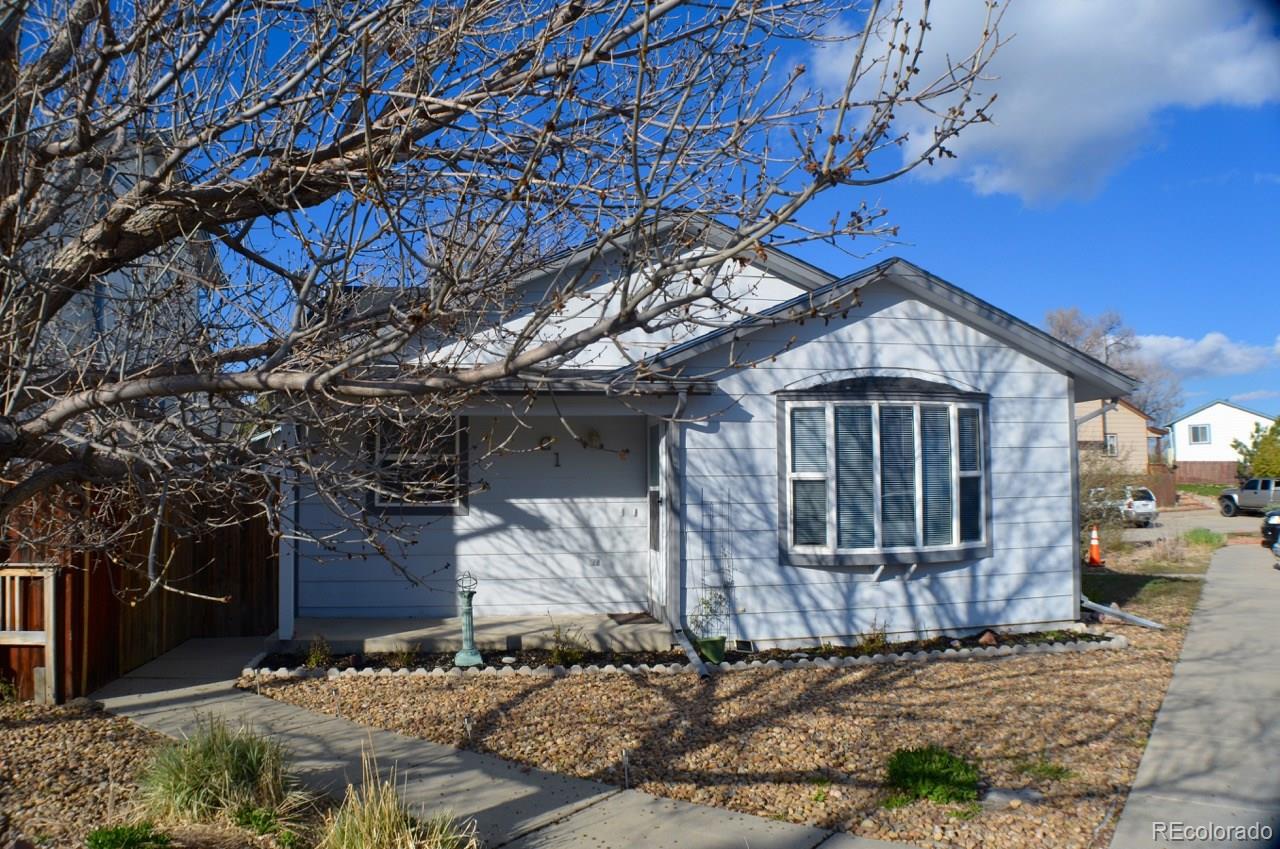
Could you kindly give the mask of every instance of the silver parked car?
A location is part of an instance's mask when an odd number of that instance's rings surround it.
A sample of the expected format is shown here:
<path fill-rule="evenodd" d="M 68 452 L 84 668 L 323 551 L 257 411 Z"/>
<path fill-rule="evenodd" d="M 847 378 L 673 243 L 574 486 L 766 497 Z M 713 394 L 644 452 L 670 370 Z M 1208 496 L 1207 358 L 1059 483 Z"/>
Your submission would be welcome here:
<path fill-rule="evenodd" d="M 1263 512 L 1275 506 L 1280 506 L 1280 478 L 1249 478 L 1242 487 L 1225 489 L 1219 496 L 1220 509 L 1223 516 L 1234 516 L 1242 512 Z"/>
<path fill-rule="evenodd" d="M 1158 518 L 1157 500 L 1153 492 L 1145 487 L 1125 487 L 1125 498 L 1118 506 L 1124 521 L 1147 527 L 1153 526 Z"/>
<path fill-rule="evenodd" d="M 1088 500 L 1084 504 L 1086 511 L 1096 518 L 1100 518 L 1115 511 L 1125 523 L 1149 527 L 1154 525 L 1159 515 L 1156 497 L 1150 489 L 1140 486 L 1125 486 L 1122 493 L 1114 489 L 1110 491 L 1100 487 L 1089 490 Z M 1086 516 L 1086 521 L 1094 520 Z"/>

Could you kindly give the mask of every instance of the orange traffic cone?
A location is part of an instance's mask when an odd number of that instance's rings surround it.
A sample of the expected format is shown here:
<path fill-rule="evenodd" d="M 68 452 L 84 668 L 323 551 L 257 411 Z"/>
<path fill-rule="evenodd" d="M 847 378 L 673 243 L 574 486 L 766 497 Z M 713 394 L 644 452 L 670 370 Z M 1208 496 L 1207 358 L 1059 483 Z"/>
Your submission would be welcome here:
<path fill-rule="evenodd" d="M 1087 565 L 1093 567 L 1102 567 L 1106 564 L 1102 557 L 1097 525 L 1092 526 L 1091 538 L 1089 548 Z"/>

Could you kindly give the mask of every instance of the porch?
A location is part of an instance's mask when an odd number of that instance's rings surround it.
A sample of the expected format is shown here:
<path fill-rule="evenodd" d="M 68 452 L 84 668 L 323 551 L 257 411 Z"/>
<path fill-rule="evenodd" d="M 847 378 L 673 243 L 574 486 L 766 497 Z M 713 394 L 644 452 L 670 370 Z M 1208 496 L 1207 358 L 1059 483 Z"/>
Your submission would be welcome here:
<path fill-rule="evenodd" d="M 550 648 L 554 643 L 555 627 L 576 634 L 588 648 L 598 650 L 666 651 L 672 647 L 674 640 L 671 629 L 646 613 L 556 615 L 554 622 L 546 615 L 481 616 L 475 618 L 475 642 L 481 653 Z M 303 617 L 295 620 L 293 638 L 281 640 L 282 650 L 305 650 L 314 638 L 322 636 L 334 652 L 386 652 L 411 649 L 427 652 L 455 651 L 461 646 L 461 620 L 457 617 L 434 619 L 412 618 L 333 618 Z"/>

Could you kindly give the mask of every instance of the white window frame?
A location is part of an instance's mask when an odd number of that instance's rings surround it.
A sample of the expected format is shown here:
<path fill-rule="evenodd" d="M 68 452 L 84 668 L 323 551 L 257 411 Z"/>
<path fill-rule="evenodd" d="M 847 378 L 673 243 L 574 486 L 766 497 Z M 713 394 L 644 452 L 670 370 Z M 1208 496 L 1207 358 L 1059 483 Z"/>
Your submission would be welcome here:
<path fill-rule="evenodd" d="M 1188 425 L 1188 434 L 1189 444 L 1196 445 L 1204 445 L 1211 444 L 1212 439 L 1211 434 L 1211 429 L 1209 424 Z M 1195 438 L 1196 431 L 1202 428 L 1206 437 L 1200 441 Z"/>
<path fill-rule="evenodd" d="M 1106 433 L 1104 436 L 1104 450 L 1106 455 L 1110 457 L 1119 457 L 1119 443 L 1118 434 L 1114 433 Z"/>
<path fill-rule="evenodd" d="M 847 398 L 790 400 L 783 405 L 785 498 L 785 537 L 788 549 L 796 554 L 837 556 L 842 555 L 936 553 L 987 546 L 989 533 L 987 516 L 990 484 L 987 474 L 985 412 L 983 404 L 949 399 L 861 399 Z M 874 527 L 875 545 L 861 548 L 839 548 L 838 541 L 836 485 L 835 408 L 842 407 L 871 407 L 873 459 Z M 910 407 L 913 412 L 915 495 L 915 544 L 908 546 L 883 546 L 880 434 L 880 410 L 881 406 Z M 948 408 L 951 444 L 950 449 L 952 493 L 952 542 L 940 545 L 924 545 L 923 484 L 921 413 L 921 406 Z M 826 464 L 824 472 L 793 472 L 791 423 L 793 410 L 805 408 L 825 410 Z M 824 545 L 802 545 L 795 543 L 794 500 L 794 480 L 826 480 L 826 532 Z M 958 422 L 960 409 L 973 409 L 978 415 L 978 468 L 972 472 L 959 469 Z M 979 478 L 979 539 L 960 541 L 960 481 L 964 478 Z"/>
<path fill-rule="evenodd" d="M 369 505 L 380 511 L 392 510 L 407 513 L 440 514 L 452 514 L 465 509 L 467 504 L 467 477 L 465 473 L 467 459 L 465 455 L 465 437 L 467 422 L 465 418 L 455 416 L 452 421 L 453 439 L 454 474 L 457 482 L 457 495 L 453 499 L 427 503 L 388 497 L 383 491 L 382 470 L 384 427 L 389 420 L 377 419 L 373 428 L 372 448 L 374 465 L 379 479 L 379 485 L 371 490 Z M 430 466 L 439 463 L 439 459 L 431 454 L 412 453 L 405 455 L 405 461 L 412 465 Z"/>

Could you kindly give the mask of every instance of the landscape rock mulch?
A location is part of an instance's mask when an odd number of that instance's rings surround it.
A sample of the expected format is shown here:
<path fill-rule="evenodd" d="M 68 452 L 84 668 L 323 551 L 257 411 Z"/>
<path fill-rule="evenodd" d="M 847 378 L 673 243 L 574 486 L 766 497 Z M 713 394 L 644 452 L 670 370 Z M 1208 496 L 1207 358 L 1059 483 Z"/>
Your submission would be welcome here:
<path fill-rule="evenodd" d="M 20 839 L 41 847 L 83 847 L 88 832 L 102 825 L 116 823 L 127 814 L 134 802 L 137 772 L 164 738 L 126 720 L 90 709 L 8 702 L 0 704 L 0 847 Z"/>
<path fill-rule="evenodd" d="M 137 779 L 149 759 L 168 739 L 131 722 L 90 707 L 47 706 L 30 703 L 0 702 L 0 849 L 83 849 L 90 831 L 135 820 L 137 812 Z M 160 829 L 170 840 L 170 849 L 279 849 L 272 839 L 229 826 L 165 824 Z M 318 811 L 312 813 L 307 825 L 314 827 Z"/>
<path fill-rule="evenodd" d="M 1173 626 L 1163 633 L 1128 626 L 1111 628 L 1131 642 L 1127 651 L 1024 655 L 946 663 L 912 663 L 841 668 L 753 669 L 700 681 L 692 674 L 473 678 L 369 677 L 255 682 L 262 694 L 316 711 L 570 775 L 623 785 L 622 752 L 627 752 L 629 786 L 658 795 L 929 847 L 1105 847 L 1131 783 L 1181 645 L 1188 611 L 1174 608 L 1146 612 Z M 918 802 L 897 808 L 885 808 L 884 765 L 895 748 L 942 745 L 978 763 L 984 790 L 1010 794 L 1008 803 L 964 806 Z"/>

